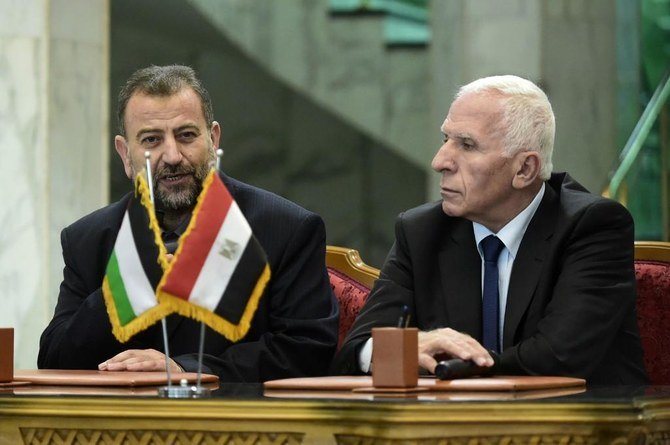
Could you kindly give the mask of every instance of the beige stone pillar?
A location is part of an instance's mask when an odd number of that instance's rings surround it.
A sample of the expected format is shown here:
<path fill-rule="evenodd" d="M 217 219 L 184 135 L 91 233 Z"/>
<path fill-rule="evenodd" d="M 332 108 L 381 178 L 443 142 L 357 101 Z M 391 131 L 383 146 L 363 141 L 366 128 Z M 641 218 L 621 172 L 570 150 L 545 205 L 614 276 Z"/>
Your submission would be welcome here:
<path fill-rule="evenodd" d="M 108 0 L 0 0 L 0 91 L 0 149 L 4 182 L 0 188 L 0 195 L 3 205 L 0 209 L 0 326 L 13 326 L 15 330 L 15 364 L 17 368 L 35 368 L 40 334 L 52 316 L 63 268 L 59 237 L 62 228 L 84 214 L 106 203 L 108 194 L 108 61 L 109 9 Z"/>

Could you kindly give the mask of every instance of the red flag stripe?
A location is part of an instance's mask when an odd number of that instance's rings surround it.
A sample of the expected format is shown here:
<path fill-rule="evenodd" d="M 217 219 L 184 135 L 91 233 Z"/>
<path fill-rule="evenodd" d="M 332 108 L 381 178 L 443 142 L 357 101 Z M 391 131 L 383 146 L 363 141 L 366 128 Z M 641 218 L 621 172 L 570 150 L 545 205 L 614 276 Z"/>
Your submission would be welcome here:
<path fill-rule="evenodd" d="M 194 220 L 190 224 L 184 236 L 188 238 L 190 242 L 182 243 L 181 249 L 173 260 L 175 268 L 169 275 L 164 285 L 164 289 L 171 294 L 187 300 L 190 294 L 226 216 L 233 201 L 231 196 L 221 181 L 211 178 L 209 188 L 202 192 L 204 199 L 194 213 Z M 177 256 L 183 255 L 191 260 L 186 262 L 177 262 Z"/>

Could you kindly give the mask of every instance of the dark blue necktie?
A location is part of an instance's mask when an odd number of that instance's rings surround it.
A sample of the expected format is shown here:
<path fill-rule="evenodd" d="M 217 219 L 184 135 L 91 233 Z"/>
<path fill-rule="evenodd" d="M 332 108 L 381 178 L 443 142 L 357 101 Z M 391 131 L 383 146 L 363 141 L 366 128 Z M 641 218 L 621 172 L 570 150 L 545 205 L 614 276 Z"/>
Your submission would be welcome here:
<path fill-rule="evenodd" d="M 499 341 L 499 296 L 498 281 L 499 277 L 497 264 L 499 255 L 505 246 L 496 236 L 489 235 L 480 242 L 484 258 L 484 274 L 483 289 L 482 312 L 483 338 L 483 346 L 488 350 L 500 352 Z"/>

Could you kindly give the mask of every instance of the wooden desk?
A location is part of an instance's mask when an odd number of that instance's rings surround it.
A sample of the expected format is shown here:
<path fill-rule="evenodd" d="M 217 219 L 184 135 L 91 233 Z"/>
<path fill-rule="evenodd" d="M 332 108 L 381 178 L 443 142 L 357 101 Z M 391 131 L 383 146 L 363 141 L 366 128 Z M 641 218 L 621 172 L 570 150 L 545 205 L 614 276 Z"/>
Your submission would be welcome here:
<path fill-rule="evenodd" d="M 558 444 L 562 445 L 583 444 L 670 444 L 670 387 L 630 388 L 595 388 L 573 394 L 535 399 L 528 393 L 452 395 L 423 394 L 404 397 L 385 397 L 377 395 L 358 395 L 352 398 L 343 393 L 328 393 L 312 399 L 309 394 L 292 393 L 264 395 L 261 385 L 222 385 L 213 398 L 201 400 L 167 400 L 140 394 L 134 389 L 125 394 L 89 396 L 55 388 L 24 387 L 0 392 L 0 444 L 168 444 L 172 445 L 229 444 L 460 444 L 468 445 L 489 444 Z"/>

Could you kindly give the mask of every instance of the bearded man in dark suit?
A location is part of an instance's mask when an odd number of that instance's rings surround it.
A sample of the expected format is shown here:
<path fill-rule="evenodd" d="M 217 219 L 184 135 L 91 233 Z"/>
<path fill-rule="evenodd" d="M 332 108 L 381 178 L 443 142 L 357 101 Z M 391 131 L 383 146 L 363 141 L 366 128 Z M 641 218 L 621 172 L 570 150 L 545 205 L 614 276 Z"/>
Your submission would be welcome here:
<path fill-rule="evenodd" d="M 330 287 L 325 265 L 325 228 L 320 217 L 279 196 L 243 183 L 221 174 L 222 179 L 241 210 L 266 253 L 272 276 L 259 303 L 247 335 L 239 342 L 234 344 L 212 330 L 205 335 L 203 372 L 219 375 L 221 381 L 261 381 L 287 377 L 324 375 L 337 345 L 338 308 Z M 144 153 L 149 151 L 156 201 L 156 214 L 166 246 L 174 246 L 187 227 L 204 179 L 212 166 L 221 133 L 220 125 L 214 121 L 210 96 L 190 67 L 174 65 L 150 67 L 134 72 L 119 94 L 119 134 L 115 138 L 115 147 L 123 162 L 127 176 L 132 179 L 144 168 Z M 105 269 L 130 198 L 130 193 L 119 201 L 86 216 L 63 230 L 61 236 L 65 268 L 54 317 L 41 337 L 38 364 L 39 368 L 94 369 L 117 371 L 149 371 L 166 369 L 161 327 L 157 324 L 136 335 L 126 344 L 119 343 L 112 333 L 101 290 Z M 171 371 L 196 371 L 200 326 L 199 322 L 173 314 L 167 317 Z"/>
<path fill-rule="evenodd" d="M 333 364 L 333 372 L 345 374 L 368 373 L 372 348 L 371 329 L 378 326 L 395 326 L 406 305 L 413 326 L 419 327 L 419 365 L 432 373 L 441 357 L 455 357 L 487 367 L 495 365 L 490 351 L 500 352 L 497 374 L 577 376 L 586 379 L 589 384 L 646 384 L 635 310 L 635 282 L 633 258 L 633 219 L 619 203 L 591 194 L 566 173 L 551 173 L 555 127 L 553 111 L 545 94 L 533 82 L 514 76 L 495 76 L 477 80 L 460 89 L 441 128 L 445 138 L 431 165 L 440 175 L 441 202 L 426 204 L 402 213 L 396 221 L 396 238 L 377 282 Z M 485 247 L 490 241 L 497 246 L 485 266 Z"/>

